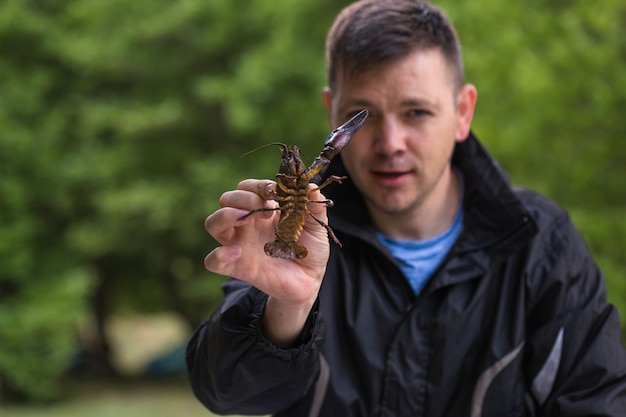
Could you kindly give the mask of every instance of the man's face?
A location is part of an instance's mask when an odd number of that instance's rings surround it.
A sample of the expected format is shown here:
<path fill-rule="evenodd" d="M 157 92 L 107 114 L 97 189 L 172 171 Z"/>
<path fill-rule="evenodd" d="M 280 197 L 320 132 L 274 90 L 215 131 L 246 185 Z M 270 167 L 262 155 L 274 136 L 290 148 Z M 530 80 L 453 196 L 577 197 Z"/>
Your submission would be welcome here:
<path fill-rule="evenodd" d="M 456 91 L 444 57 L 437 49 L 417 51 L 398 61 L 376 67 L 356 77 L 346 77 L 341 73 L 337 74 L 335 89 L 324 91 L 330 125 L 335 128 L 364 107 L 369 111 L 369 118 L 364 125 L 341 154 L 350 177 L 365 197 L 369 210 L 389 216 L 408 214 L 417 210 L 434 194 L 445 193 L 450 181 L 450 159 L 456 142 L 464 140 L 468 134 L 476 96 L 474 86 L 464 86 L 460 91 Z"/>

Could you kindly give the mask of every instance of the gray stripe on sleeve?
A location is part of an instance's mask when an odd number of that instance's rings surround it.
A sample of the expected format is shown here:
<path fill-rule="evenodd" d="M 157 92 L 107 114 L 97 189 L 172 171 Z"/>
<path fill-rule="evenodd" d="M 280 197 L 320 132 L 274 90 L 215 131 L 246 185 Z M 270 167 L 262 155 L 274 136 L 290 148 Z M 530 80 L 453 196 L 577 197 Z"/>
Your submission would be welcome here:
<path fill-rule="evenodd" d="M 316 383 L 314 390 L 314 394 L 312 403 L 310 411 L 308 417 L 318 417 L 325 397 L 328 386 L 330 374 L 330 370 L 328 362 L 322 354 L 320 354 L 320 374 Z"/>
<path fill-rule="evenodd" d="M 487 392 L 492 383 L 495 379 L 520 353 L 525 343 L 524 340 L 514 349 L 496 362 L 488 368 L 483 371 L 476 384 L 473 394 L 471 412 L 471 417 L 480 417 L 482 414 L 484 400 Z"/>
<path fill-rule="evenodd" d="M 564 329 L 561 327 L 550 352 L 543 366 L 534 379 L 531 386 L 531 389 L 537 401 L 540 405 L 546 401 L 553 387 L 557 374 L 562 353 Z"/>

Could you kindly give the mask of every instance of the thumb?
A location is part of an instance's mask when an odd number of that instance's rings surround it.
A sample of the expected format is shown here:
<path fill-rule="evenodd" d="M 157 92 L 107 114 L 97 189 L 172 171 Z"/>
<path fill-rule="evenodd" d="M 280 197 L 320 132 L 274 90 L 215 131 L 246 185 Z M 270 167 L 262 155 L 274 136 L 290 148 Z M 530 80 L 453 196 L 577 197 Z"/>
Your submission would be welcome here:
<path fill-rule="evenodd" d="M 224 246 L 218 247 L 209 253 L 204 260 L 204 264 L 207 270 L 221 275 L 230 276 L 234 275 L 237 262 L 241 257 L 242 253 L 242 248 L 238 245 L 233 245 L 231 246 Z"/>

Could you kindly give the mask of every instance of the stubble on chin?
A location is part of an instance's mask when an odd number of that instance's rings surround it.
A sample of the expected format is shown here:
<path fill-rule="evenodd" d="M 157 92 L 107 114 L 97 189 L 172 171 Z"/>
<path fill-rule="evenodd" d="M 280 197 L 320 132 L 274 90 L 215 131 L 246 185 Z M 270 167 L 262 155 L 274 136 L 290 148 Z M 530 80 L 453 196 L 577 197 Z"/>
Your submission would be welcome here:
<path fill-rule="evenodd" d="M 388 217 L 401 217 L 414 212 L 418 211 L 420 207 L 425 199 L 425 195 L 421 195 L 409 200 L 404 201 L 400 196 L 385 196 L 381 198 L 373 198 L 366 195 L 366 204 L 370 213 L 374 211 Z"/>

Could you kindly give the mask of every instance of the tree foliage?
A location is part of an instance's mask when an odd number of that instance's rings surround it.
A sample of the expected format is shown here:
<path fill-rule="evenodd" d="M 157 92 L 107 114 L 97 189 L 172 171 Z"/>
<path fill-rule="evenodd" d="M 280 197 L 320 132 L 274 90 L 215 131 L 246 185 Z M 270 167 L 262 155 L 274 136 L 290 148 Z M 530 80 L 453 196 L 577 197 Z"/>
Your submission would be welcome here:
<path fill-rule="evenodd" d="M 478 86 L 479 98 L 474 129 L 512 177 L 513 182 L 539 190 L 568 209 L 585 237 L 596 259 L 606 275 L 609 288 L 609 299 L 617 305 L 626 321 L 626 263 L 623 254 L 626 249 L 626 193 L 624 187 L 626 148 L 623 142 L 626 132 L 621 113 L 626 103 L 626 73 L 620 69 L 626 58 L 626 45 L 623 41 L 626 30 L 626 4 L 616 0 L 594 3 L 577 0 L 569 2 L 540 1 L 532 4 L 516 3 L 490 4 L 488 8 L 482 1 L 459 3 L 451 1 L 438 2 L 446 9 L 457 26 L 463 42 L 468 80 Z"/>
<path fill-rule="evenodd" d="M 56 381 L 76 348 L 76 323 L 87 315 L 96 316 L 102 341 L 96 349 L 106 357 L 106 317 L 116 310 L 175 310 L 192 325 L 206 316 L 219 298 L 219 279 L 204 271 L 201 258 L 215 245 L 203 231 L 202 220 L 217 207 L 219 195 L 245 177 L 272 177 L 278 165 L 278 153 L 268 149 L 240 159 L 241 153 L 276 140 L 300 145 L 310 160 L 318 153 L 328 130 L 321 100 L 324 77 L 323 47 L 325 34 L 335 15 L 348 1 L 275 0 L 251 3 L 240 0 L 181 1 L 8 0 L 0 5 L 0 221 L 0 381 L 4 390 L 37 398 L 53 396 Z M 626 149 L 621 142 L 624 132 L 620 111 L 626 100 L 626 73 L 619 70 L 626 59 L 625 32 L 626 6 L 616 0 L 533 3 L 533 4 L 439 1 L 457 25 L 464 47 L 468 80 L 478 86 L 479 102 L 474 129 L 510 173 L 514 182 L 540 189 L 570 210 L 608 277 L 610 298 L 626 313 L 625 261 L 626 224 L 622 221 L 626 200 L 622 185 Z"/>

